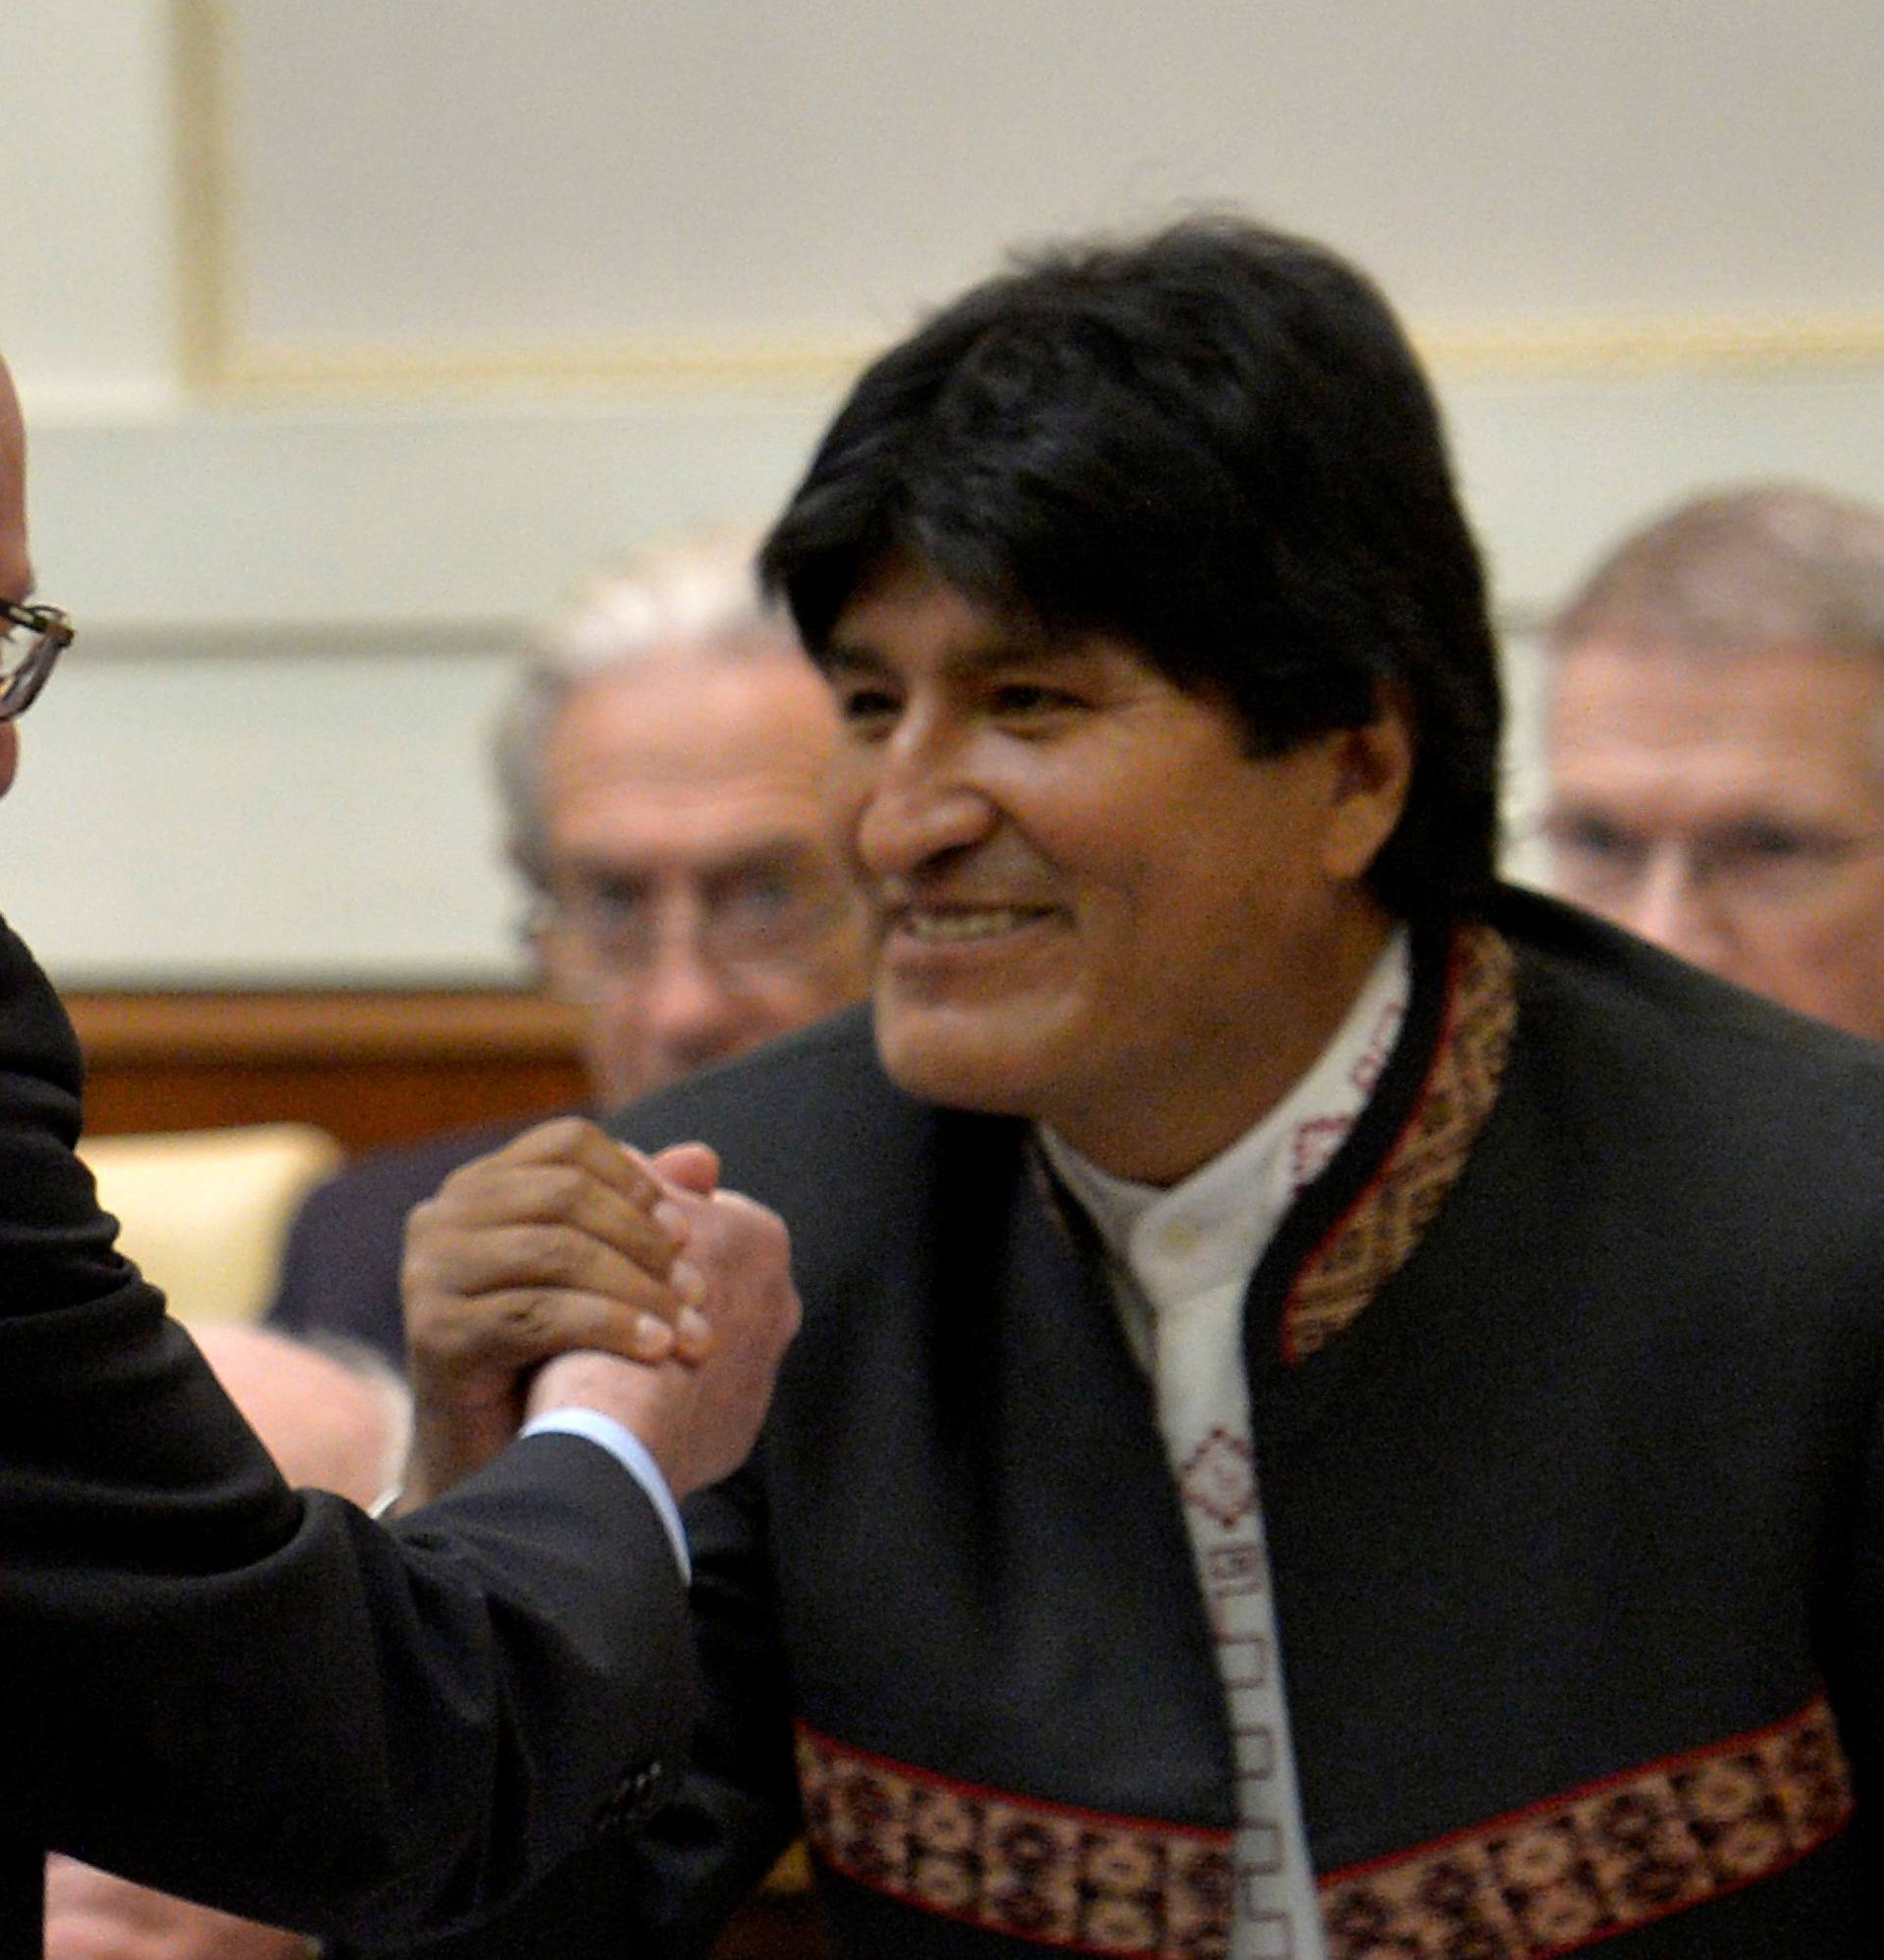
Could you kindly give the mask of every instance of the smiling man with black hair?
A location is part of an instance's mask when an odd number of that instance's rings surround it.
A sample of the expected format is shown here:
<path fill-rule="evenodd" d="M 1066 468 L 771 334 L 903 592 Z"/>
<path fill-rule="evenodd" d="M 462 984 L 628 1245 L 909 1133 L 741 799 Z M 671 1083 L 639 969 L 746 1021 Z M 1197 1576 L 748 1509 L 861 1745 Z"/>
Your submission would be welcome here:
<path fill-rule="evenodd" d="M 807 1317 L 754 1462 L 687 1508 L 709 1707 L 687 1789 L 636 1842 L 584 1860 L 468 1950 L 692 1953 L 793 1828 L 809 1834 L 839 1952 L 964 1960 L 1054 1948 L 1112 1955 L 1542 1960 L 1602 1941 L 1640 1960 L 1858 1959 L 1879 1945 L 1873 1824 L 1884 1637 L 1884 1056 L 1730 990 L 1592 919 L 1493 881 L 1498 689 L 1482 579 L 1428 388 L 1390 312 L 1367 280 L 1319 245 L 1224 219 L 1043 253 L 959 298 L 866 369 L 826 435 L 760 558 L 840 707 L 839 805 L 879 943 L 872 1004 L 627 1112 L 621 1133 L 644 1145 L 709 1139 L 727 1178 L 789 1220 Z M 411 1300 L 420 1386 L 440 1437 L 467 1431 L 504 1377 L 479 1351 L 489 1311 L 445 1288 Z M 461 1189 L 468 1245 L 502 1230 L 501 1187 Z"/>

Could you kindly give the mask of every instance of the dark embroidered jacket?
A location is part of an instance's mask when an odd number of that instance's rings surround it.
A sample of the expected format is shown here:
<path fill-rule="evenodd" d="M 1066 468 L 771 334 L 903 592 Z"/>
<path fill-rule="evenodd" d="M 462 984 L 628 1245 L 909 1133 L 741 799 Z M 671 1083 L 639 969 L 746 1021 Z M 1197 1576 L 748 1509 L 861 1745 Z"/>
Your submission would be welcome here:
<path fill-rule="evenodd" d="M 1333 1960 L 1540 1960 L 1608 1940 L 1635 1960 L 1835 1960 L 1879 1951 L 1884 1926 L 1861 1789 L 1875 1773 L 1884 1638 L 1884 1466 L 1878 1433 L 1884 1273 L 1884 1057 L 1726 990 L 1572 913 L 1512 893 L 1488 931 L 1417 950 L 1415 997 L 1396 1059 L 1347 1144 L 1291 1215 L 1250 1286 L 1246 1324 L 1253 1411 L 1294 1743 Z M 705 1135 L 724 1150 L 727 1180 L 776 1204 L 791 1222 L 808 1313 L 757 1462 L 694 1508 L 697 1622 L 716 1698 L 688 1795 L 629 1860 L 600 1852 L 479 1951 L 689 1951 L 803 1816 L 842 1953 L 970 1959 L 1044 1947 L 1117 1955 L 1213 1955 L 1225 1950 L 1234 1775 L 1219 1673 L 1147 1387 L 1128 1356 L 1103 1287 L 1055 1213 L 1020 1123 L 918 1107 L 884 1083 L 856 1015 L 705 1078 L 632 1115 L 638 1141 Z"/>

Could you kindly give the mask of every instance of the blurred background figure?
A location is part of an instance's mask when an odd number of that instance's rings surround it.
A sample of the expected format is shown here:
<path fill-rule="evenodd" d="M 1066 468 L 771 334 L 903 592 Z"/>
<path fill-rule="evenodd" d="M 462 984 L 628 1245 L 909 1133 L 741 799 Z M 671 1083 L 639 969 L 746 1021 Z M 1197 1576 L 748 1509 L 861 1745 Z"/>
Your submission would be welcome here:
<path fill-rule="evenodd" d="M 1681 504 L 1617 545 L 1556 616 L 1547 634 L 1547 854 L 1556 890 L 1704 968 L 1854 1033 L 1884 1039 L 1884 513 L 1812 488 L 1775 483 L 1726 491 Z"/>
<path fill-rule="evenodd" d="M 825 781 L 838 727 L 829 692 L 798 649 L 788 621 L 761 607 L 751 569 L 752 540 L 728 537 L 654 551 L 594 582 L 538 635 L 498 728 L 496 761 L 506 813 L 508 856 L 530 891 L 526 929 L 544 986 L 581 1008 L 586 1065 L 599 1109 L 626 1102 L 859 998 L 866 981 L 864 926 L 827 820 Z M 291 1228 L 271 1319 L 288 1329 L 341 1331 L 394 1355 L 403 1351 L 398 1281 L 404 1216 L 455 1168 L 528 1126 L 516 1121 L 368 1155 L 312 1195 Z"/>
<path fill-rule="evenodd" d="M 396 1481 L 410 1435 L 410 1404 L 398 1375 L 377 1353 L 344 1343 L 318 1349 L 268 1330 L 230 1324 L 200 1327 L 194 1337 L 223 1385 L 293 1485 L 331 1490 L 366 1507 Z M 260 1925 L 174 1898 L 55 1854 L 47 1863 L 45 1960 L 296 1960 L 314 1950 L 304 1935 Z"/>

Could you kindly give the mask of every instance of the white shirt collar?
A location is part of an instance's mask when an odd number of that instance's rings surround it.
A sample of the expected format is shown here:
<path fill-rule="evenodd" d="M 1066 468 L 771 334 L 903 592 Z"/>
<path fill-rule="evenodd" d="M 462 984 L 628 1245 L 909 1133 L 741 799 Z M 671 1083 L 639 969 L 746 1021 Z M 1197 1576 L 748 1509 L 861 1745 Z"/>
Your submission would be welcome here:
<path fill-rule="evenodd" d="M 1384 947 L 1334 1035 L 1281 1101 L 1245 1135 L 1178 1184 L 1166 1190 L 1116 1177 L 1090 1161 L 1044 1125 L 1038 1133 L 1048 1160 L 1091 1218 L 1111 1253 L 1127 1267 L 1158 1310 L 1232 1283 L 1243 1286 L 1297 1195 L 1326 1166 L 1373 1092 L 1399 1033 L 1410 992 L 1408 934 L 1400 927 Z"/>

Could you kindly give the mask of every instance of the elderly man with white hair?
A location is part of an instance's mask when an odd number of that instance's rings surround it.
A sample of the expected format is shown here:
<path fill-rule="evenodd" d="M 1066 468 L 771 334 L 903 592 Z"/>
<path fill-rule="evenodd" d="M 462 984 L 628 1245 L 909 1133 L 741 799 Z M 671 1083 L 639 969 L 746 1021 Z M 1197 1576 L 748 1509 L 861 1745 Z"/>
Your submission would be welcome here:
<path fill-rule="evenodd" d="M 511 863 L 528 888 L 527 938 L 545 989 L 580 1007 L 586 1068 L 596 1108 L 619 1106 L 848 1004 L 862 994 L 868 975 L 862 906 L 841 864 L 828 810 L 827 777 L 837 742 L 837 717 L 826 689 L 800 653 L 789 620 L 761 603 L 752 569 L 753 539 L 729 534 L 654 548 L 595 579 L 535 636 L 497 729 L 496 760 Z M 448 1174 L 524 1127 L 508 1122 L 371 1153 L 311 1195 L 292 1225 L 270 1319 L 291 1331 L 340 1331 L 397 1356 L 404 1350 L 400 1275 L 405 1218 Z"/>

